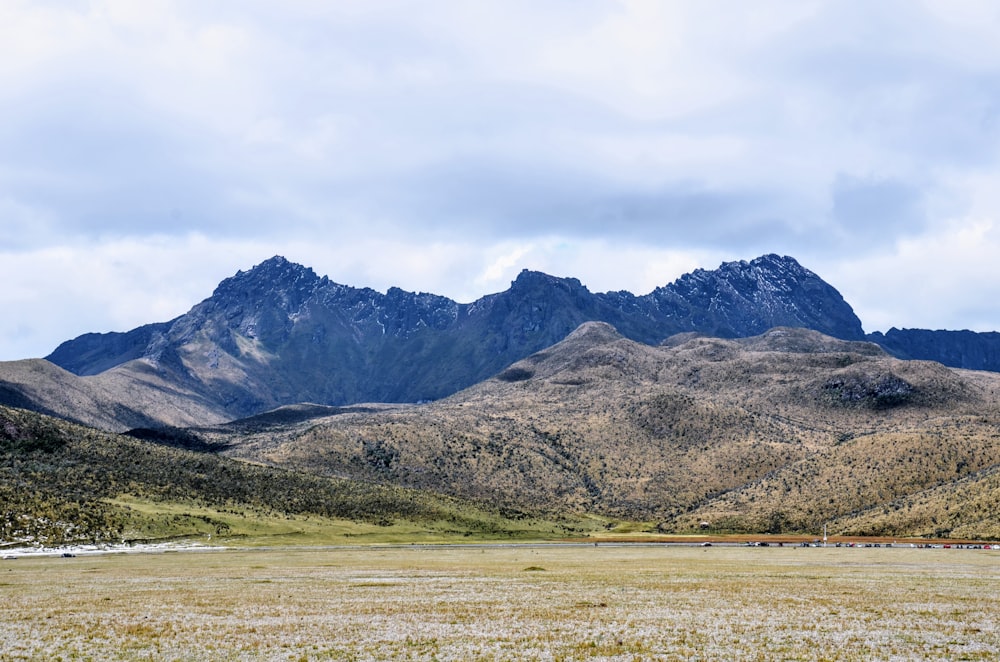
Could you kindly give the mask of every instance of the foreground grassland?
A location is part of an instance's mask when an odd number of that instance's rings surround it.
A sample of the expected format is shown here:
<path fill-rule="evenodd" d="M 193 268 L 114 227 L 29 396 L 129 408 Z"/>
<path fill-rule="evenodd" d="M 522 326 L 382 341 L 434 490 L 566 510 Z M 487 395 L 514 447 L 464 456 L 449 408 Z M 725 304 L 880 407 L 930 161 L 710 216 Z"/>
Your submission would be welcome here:
<path fill-rule="evenodd" d="M 995 618 L 1000 552 L 982 550 L 619 546 L 576 546 L 335 548 L 226 551 L 0 560 L 0 660 L 384 660 L 689 660 L 855 660 L 996 659 L 1000 654 L 1000 629 Z"/>

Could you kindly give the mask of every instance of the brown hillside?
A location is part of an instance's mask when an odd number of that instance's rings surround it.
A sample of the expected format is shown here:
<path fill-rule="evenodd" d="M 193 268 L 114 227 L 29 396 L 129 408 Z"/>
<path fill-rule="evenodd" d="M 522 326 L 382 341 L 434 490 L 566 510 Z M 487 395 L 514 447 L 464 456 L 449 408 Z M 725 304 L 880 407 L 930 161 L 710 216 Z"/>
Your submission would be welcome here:
<path fill-rule="evenodd" d="M 321 473 L 437 490 L 517 507 L 600 512 L 618 517 L 655 520 L 665 529 L 683 530 L 707 521 L 714 527 L 741 530 L 814 530 L 824 522 L 856 515 L 842 526 L 860 532 L 875 525 L 857 515 L 933 488 L 943 489 L 1000 463 L 998 438 L 1000 375 L 951 370 L 934 363 L 898 361 L 870 343 L 844 342 L 801 329 L 777 329 L 751 339 L 680 338 L 656 348 L 626 340 L 605 323 L 587 323 L 560 343 L 510 366 L 493 378 L 436 403 L 390 411 L 345 413 L 284 426 L 261 425 L 254 431 L 211 433 L 233 445 L 229 454 Z"/>
<path fill-rule="evenodd" d="M 97 375 L 84 377 L 77 376 L 43 359 L 32 359 L 0 363 L 0 404 L 29 409 L 107 431 L 120 432 L 137 427 L 168 425 L 187 426 L 222 423 L 229 418 L 220 408 L 191 389 L 183 387 L 147 360 L 134 360 Z"/>

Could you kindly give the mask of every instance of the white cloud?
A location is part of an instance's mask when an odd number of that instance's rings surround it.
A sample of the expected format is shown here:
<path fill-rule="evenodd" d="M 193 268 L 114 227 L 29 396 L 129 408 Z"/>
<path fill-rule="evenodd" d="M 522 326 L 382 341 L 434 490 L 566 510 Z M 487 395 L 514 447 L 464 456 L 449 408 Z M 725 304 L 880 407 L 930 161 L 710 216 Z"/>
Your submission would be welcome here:
<path fill-rule="evenodd" d="M 841 288 L 869 328 L 900 325 L 1000 327 L 982 301 L 1000 274 L 987 250 L 993 249 L 1000 197 L 994 194 L 1000 151 L 1000 51 L 995 3 L 975 0 L 859 2 L 767 0 L 752 3 L 625 0 L 448 3 L 378 0 L 204 3 L 179 0 L 66 2 L 0 2 L 0 271 L 11 285 L 0 299 L 19 311 L 0 323 L 0 345 L 11 358 L 85 331 L 121 329 L 181 313 L 224 277 L 279 252 L 349 285 L 429 291 L 467 301 L 505 288 L 523 267 L 578 278 L 592 290 L 626 289 L 642 294 L 692 269 L 771 252 L 791 254 Z M 932 276 L 923 290 L 943 300 L 933 305 L 911 293 L 921 270 Z"/>
<path fill-rule="evenodd" d="M 820 258 L 816 271 L 839 289 L 861 319 L 866 331 L 885 331 L 891 328 L 967 329 L 977 331 L 998 330 L 995 302 L 1000 298 L 1000 280 L 997 276 L 996 256 L 1000 254 L 1000 223 L 984 219 L 964 219 L 937 226 L 925 234 L 901 240 L 893 252 L 829 262 Z"/>
<path fill-rule="evenodd" d="M 0 256 L 0 279 L 6 284 L 0 295 L 0 305 L 6 310 L 16 310 L 18 315 L 5 315 L 0 322 L 2 360 L 40 356 L 52 351 L 61 342 L 87 332 L 124 331 L 146 323 L 166 321 L 186 311 L 195 303 L 211 294 L 212 282 L 231 274 L 218 254 L 220 248 L 201 235 L 177 239 L 166 236 L 53 246 L 24 252 L 3 252 Z M 231 247 L 226 247 L 227 254 L 235 258 Z"/>
<path fill-rule="evenodd" d="M 501 247 L 502 254 L 497 257 L 474 279 L 475 283 L 486 288 L 492 288 L 498 285 L 500 281 L 506 278 L 511 278 L 512 273 L 518 273 L 514 270 L 521 268 L 525 257 L 532 253 L 535 249 L 534 244 L 516 245 L 512 247 Z"/>

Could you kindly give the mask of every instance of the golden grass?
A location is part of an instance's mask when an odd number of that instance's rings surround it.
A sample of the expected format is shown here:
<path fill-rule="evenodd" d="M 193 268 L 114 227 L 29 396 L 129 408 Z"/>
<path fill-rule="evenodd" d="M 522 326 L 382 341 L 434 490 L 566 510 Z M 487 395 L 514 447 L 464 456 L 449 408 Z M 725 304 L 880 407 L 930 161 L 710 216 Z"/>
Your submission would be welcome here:
<path fill-rule="evenodd" d="M 580 546 L 331 548 L 33 558 L 0 562 L 0 661 L 44 659 L 159 660 L 676 660 L 699 659 L 762 660 L 996 659 L 1000 652 L 1000 631 L 993 613 L 1000 552 L 946 549 L 825 549 L 584 545 Z"/>

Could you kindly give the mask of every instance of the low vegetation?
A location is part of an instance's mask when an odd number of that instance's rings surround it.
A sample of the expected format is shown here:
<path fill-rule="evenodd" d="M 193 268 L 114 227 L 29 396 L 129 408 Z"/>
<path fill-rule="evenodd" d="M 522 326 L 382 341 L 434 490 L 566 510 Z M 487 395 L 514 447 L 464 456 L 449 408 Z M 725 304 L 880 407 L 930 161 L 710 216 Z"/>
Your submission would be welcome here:
<path fill-rule="evenodd" d="M 0 542 L 56 545 L 74 542 L 135 542 L 192 536 L 247 543 L 274 540 L 314 543 L 348 539 L 380 541 L 397 539 L 460 540 L 473 535 L 478 538 L 548 538 L 579 534 L 597 521 L 584 518 L 539 519 L 522 512 L 507 511 L 405 488 L 313 475 L 239 461 L 100 432 L 33 413 L 0 407 Z"/>
<path fill-rule="evenodd" d="M 951 370 L 935 363 L 893 360 L 873 344 L 840 341 L 801 329 L 778 329 L 752 339 L 689 338 L 657 348 L 625 340 L 604 324 L 585 325 L 565 341 L 512 366 L 497 377 L 444 400 L 416 407 L 322 416 L 292 424 L 206 430 L 199 433 L 232 456 L 318 474 L 344 476 L 494 502 L 514 509 L 551 509 L 653 523 L 652 530 L 679 533 L 708 529 L 713 532 L 815 533 L 827 525 L 840 534 L 1000 538 L 1000 499 L 994 498 L 992 477 L 1000 464 L 1000 375 Z"/>
<path fill-rule="evenodd" d="M 29 558 L 0 562 L 0 660 L 44 659 L 159 660 L 679 660 L 991 660 L 1000 657 L 1000 632 L 991 603 L 997 580 L 997 552 L 984 550 L 618 546 L 405 546 L 390 548 L 295 549 Z"/>

